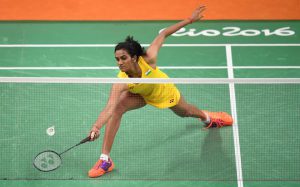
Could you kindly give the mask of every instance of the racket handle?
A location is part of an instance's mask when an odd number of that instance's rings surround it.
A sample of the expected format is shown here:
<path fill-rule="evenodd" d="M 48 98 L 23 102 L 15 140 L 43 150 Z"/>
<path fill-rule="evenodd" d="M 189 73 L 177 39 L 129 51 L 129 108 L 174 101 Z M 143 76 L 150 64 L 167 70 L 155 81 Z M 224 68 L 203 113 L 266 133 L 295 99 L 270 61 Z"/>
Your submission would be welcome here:
<path fill-rule="evenodd" d="M 82 140 L 81 140 L 79 144 L 82 144 L 87 142 L 90 141 L 90 136 L 87 137 Z"/>

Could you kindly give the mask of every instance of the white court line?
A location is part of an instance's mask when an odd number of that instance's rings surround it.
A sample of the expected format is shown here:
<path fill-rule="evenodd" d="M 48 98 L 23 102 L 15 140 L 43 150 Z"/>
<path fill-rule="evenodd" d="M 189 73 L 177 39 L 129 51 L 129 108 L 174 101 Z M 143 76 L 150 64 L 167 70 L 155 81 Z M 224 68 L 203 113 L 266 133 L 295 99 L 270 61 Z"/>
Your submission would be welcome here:
<path fill-rule="evenodd" d="M 175 69 L 173 70 L 180 69 L 188 69 L 186 70 L 192 69 L 190 70 L 197 69 L 225 69 L 229 68 L 236 69 L 300 69 L 300 66 L 230 66 L 232 67 L 226 66 L 159 66 L 159 69 Z M 105 66 L 101 67 L 0 67 L 0 70 L 116 70 L 120 69 L 116 66 Z"/>
<path fill-rule="evenodd" d="M 57 47 L 55 48 L 62 47 L 109 47 L 114 47 L 117 45 L 115 44 L 0 44 L 0 48 L 16 48 L 18 47 L 23 48 L 27 47 L 31 48 L 38 47 L 36 48 L 49 47 Z M 224 47 L 228 45 L 232 46 L 247 47 L 251 47 L 262 46 L 260 47 L 267 46 L 300 46 L 300 43 L 292 43 L 290 44 L 163 44 L 163 47 Z M 151 44 L 140 44 L 145 47 L 146 47 L 150 45 Z"/>
<path fill-rule="evenodd" d="M 237 110 L 236 103 L 235 88 L 235 84 L 233 83 L 229 83 L 230 100 L 231 108 L 231 113 L 234 120 L 233 127 L 232 125 L 234 141 L 235 155 L 236 165 L 237 179 L 238 187 L 243 187 L 243 183 L 242 166 L 240 150 L 239 136 L 238 125 Z M 233 68 L 232 55 L 231 47 L 230 45 L 226 45 L 226 56 L 228 68 L 228 78 L 230 79 L 234 79 L 234 72 L 232 66 Z"/>

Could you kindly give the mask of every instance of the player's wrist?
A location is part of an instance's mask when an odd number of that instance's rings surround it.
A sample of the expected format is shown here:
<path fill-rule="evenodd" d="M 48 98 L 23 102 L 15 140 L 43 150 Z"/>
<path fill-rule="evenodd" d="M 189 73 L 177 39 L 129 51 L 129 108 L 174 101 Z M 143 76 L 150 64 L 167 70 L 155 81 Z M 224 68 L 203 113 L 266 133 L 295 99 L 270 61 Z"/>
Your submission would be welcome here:
<path fill-rule="evenodd" d="M 102 126 L 96 123 L 92 126 L 93 129 L 100 130 L 101 127 Z"/>
<path fill-rule="evenodd" d="M 186 19 L 190 25 L 191 24 L 194 22 L 192 18 L 190 17 L 189 17 Z"/>

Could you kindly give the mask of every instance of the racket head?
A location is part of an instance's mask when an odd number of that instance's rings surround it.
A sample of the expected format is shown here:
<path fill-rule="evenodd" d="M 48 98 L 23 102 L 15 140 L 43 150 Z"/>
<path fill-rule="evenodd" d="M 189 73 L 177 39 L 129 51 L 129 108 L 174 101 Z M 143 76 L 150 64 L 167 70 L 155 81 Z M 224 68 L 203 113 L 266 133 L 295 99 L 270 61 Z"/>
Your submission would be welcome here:
<path fill-rule="evenodd" d="M 56 169 L 60 166 L 62 162 L 61 157 L 57 152 L 51 150 L 48 150 L 38 153 L 34 159 L 33 164 L 35 168 L 41 171 L 46 172 L 52 171 Z"/>

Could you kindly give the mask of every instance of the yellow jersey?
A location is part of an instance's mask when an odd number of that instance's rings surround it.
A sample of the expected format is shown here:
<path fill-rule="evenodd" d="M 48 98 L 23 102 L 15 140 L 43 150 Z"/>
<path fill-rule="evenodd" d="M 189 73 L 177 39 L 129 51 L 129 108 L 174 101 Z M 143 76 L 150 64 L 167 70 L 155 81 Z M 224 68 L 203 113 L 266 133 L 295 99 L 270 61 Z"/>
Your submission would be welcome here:
<path fill-rule="evenodd" d="M 127 83 L 130 92 L 132 93 L 141 95 L 144 99 L 146 103 L 156 107 L 159 108 L 168 108 L 177 105 L 179 101 L 180 97 L 180 93 L 179 91 L 174 84 L 167 83 L 159 83 L 155 84 L 145 83 Z M 169 78 L 168 76 L 157 67 L 154 69 L 146 62 L 142 56 L 140 56 L 138 60 L 138 64 L 142 71 L 142 77 L 140 78 Z M 128 78 L 128 75 L 124 72 L 120 71 L 118 75 L 119 78 Z"/>

